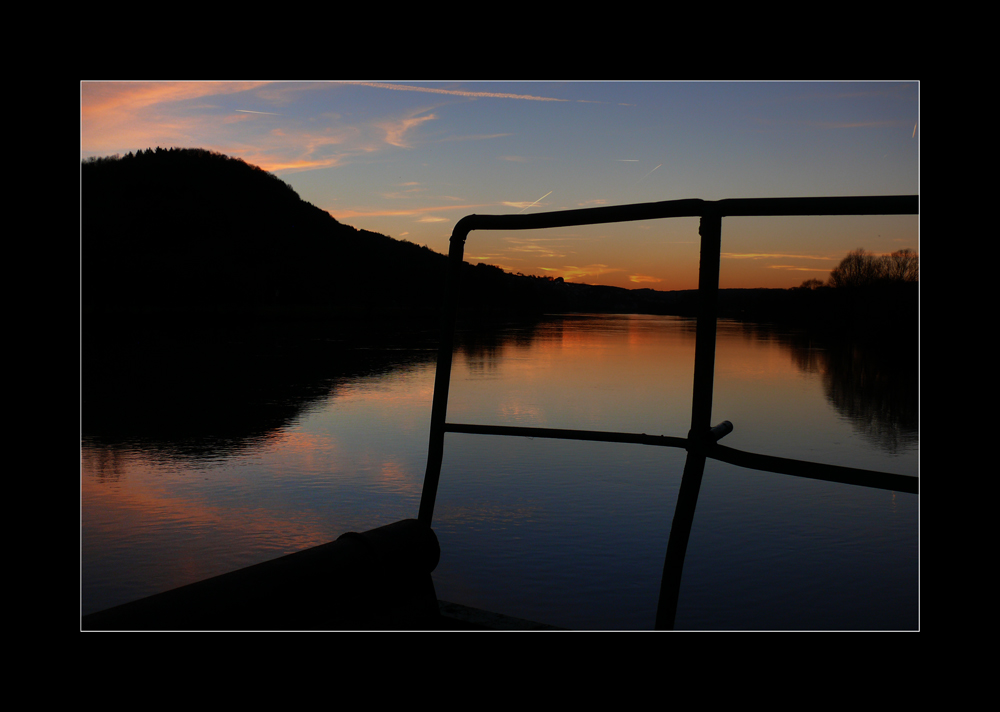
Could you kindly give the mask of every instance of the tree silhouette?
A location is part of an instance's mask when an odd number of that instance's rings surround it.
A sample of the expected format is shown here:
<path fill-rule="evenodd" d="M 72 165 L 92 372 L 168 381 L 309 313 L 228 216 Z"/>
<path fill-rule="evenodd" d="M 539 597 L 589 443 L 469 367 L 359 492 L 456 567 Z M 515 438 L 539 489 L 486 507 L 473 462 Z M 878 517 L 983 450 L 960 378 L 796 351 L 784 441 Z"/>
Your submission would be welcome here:
<path fill-rule="evenodd" d="M 828 282 L 829 286 L 840 288 L 851 288 L 868 287 L 885 284 L 918 282 L 919 264 L 918 255 L 913 250 L 903 249 L 887 255 L 876 255 L 866 251 L 861 247 L 850 252 L 831 273 Z"/>
<path fill-rule="evenodd" d="M 817 289 L 824 286 L 824 282 L 821 280 L 815 278 L 806 280 L 796 289 L 803 290 L 812 290 Z"/>
<path fill-rule="evenodd" d="M 919 261 L 918 256 L 913 250 L 907 249 L 903 249 L 886 256 L 887 270 L 886 278 L 891 282 L 914 282 L 918 281 L 919 271 Z"/>

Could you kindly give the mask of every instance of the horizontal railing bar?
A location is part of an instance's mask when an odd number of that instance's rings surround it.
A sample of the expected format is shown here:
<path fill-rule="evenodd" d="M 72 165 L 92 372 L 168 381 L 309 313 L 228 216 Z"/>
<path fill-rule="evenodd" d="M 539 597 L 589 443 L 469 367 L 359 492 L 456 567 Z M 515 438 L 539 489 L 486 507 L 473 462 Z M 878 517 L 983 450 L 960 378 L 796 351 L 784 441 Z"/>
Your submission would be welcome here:
<path fill-rule="evenodd" d="M 507 426 L 445 423 L 444 432 L 545 438 L 605 442 L 614 442 L 663 446 L 683 448 L 689 443 L 685 438 L 614 432 Z"/>
<path fill-rule="evenodd" d="M 688 199 L 627 205 L 522 214 L 500 215 L 469 215 L 460 219 L 453 229 L 454 234 L 466 234 L 471 230 L 538 229 L 677 217 L 699 217 L 704 213 L 706 201 L 699 199 Z"/>
<path fill-rule="evenodd" d="M 745 468 L 814 479 L 894 491 L 917 494 L 919 481 L 917 477 L 804 461 L 746 452 L 712 443 L 705 448 L 705 456 Z M 471 434 L 531 437 L 585 441 L 612 442 L 686 448 L 690 444 L 686 438 L 615 432 L 509 426 L 445 423 L 444 432 Z"/>
<path fill-rule="evenodd" d="M 712 444 L 706 450 L 707 457 L 745 468 L 839 483 L 855 485 L 907 493 L 918 494 L 919 478 L 914 476 L 894 474 L 848 467 L 803 461 L 747 452 L 716 444 Z"/>
<path fill-rule="evenodd" d="M 467 215 L 455 225 L 454 234 L 463 236 L 474 230 L 524 230 L 682 217 L 701 217 L 707 214 L 724 216 L 866 215 L 919 214 L 919 195 L 897 196 L 865 196 L 782 198 L 743 198 L 709 201 L 698 199 L 687 199 L 559 211 L 505 215 Z"/>

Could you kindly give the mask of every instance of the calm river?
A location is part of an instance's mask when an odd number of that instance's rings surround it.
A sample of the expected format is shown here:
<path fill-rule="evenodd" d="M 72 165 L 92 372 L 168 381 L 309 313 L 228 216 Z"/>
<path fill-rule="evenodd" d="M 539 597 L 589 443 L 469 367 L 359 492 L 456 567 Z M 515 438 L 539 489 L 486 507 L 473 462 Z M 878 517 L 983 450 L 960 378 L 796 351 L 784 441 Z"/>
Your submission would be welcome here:
<path fill-rule="evenodd" d="M 85 614 L 392 522 L 417 515 L 425 464 L 434 374 L 434 350 L 427 345 L 351 350 L 351 358 L 328 369 L 320 356 L 308 361 L 309 377 L 288 388 L 273 384 L 288 359 L 254 374 L 221 372 L 185 406 L 159 409 L 155 402 L 186 398 L 175 383 L 121 387 L 128 403 L 104 405 L 101 419 L 89 419 L 85 396 L 81 480 L 81 611 Z M 686 452 L 674 448 L 448 434 L 434 521 L 443 556 L 433 578 L 439 599 L 574 629 L 651 629 L 654 625 L 660 577 Z M 688 546 L 676 619 L 677 629 L 911 629 L 919 628 L 919 496 L 752 471 L 708 460 Z M 617 431 L 685 437 L 690 422 L 695 335 L 694 320 L 660 315 L 555 316 L 464 340 L 455 357 L 448 421 Z M 796 334 L 722 320 L 719 327 L 713 424 L 728 419 L 735 427 L 722 444 L 747 451 L 908 475 L 918 475 L 916 344 L 906 361 L 853 348 L 824 348 Z"/>

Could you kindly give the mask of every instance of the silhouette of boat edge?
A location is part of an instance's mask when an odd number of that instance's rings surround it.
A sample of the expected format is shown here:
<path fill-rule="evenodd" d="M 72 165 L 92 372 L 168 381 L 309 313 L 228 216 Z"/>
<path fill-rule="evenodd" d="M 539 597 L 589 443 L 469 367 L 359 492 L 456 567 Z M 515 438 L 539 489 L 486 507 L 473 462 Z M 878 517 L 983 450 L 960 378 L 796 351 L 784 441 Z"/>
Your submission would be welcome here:
<path fill-rule="evenodd" d="M 84 616 L 80 627 L 86 631 L 160 630 L 167 631 L 240 630 L 541 630 L 553 627 L 438 600 L 431 576 L 440 559 L 440 545 L 432 529 L 415 519 L 406 519 L 361 533 L 347 532 L 334 541 Z"/>

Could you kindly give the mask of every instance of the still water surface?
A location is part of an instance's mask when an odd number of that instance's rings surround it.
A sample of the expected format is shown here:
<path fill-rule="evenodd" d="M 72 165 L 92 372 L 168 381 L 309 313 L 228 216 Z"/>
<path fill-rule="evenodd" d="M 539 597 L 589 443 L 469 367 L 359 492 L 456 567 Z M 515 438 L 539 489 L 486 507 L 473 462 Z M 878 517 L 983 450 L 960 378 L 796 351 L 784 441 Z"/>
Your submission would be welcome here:
<path fill-rule="evenodd" d="M 293 418 L 218 447 L 83 432 L 81 489 L 81 610 L 85 614 L 361 531 L 417 515 L 425 463 L 434 371 L 433 350 L 401 347 L 370 374 L 330 377 L 318 396 L 297 400 Z M 439 598 L 571 629 L 652 629 L 663 562 L 685 455 L 683 450 L 649 446 L 449 434 L 433 523 L 443 551 L 434 579 Z M 708 460 L 688 548 L 676 621 L 678 629 L 917 629 L 918 625 L 918 496 L 752 471 Z M 603 315 L 554 317 L 464 340 L 455 358 L 448 420 L 455 422 L 621 431 L 685 437 L 690 423 L 695 322 L 674 316 Z M 736 427 L 723 443 L 741 450 L 908 475 L 918 475 L 917 384 L 898 363 L 851 348 L 821 347 L 801 336 L 722 320 L 719 329 L 713 423 L 729 419 Z"/>

